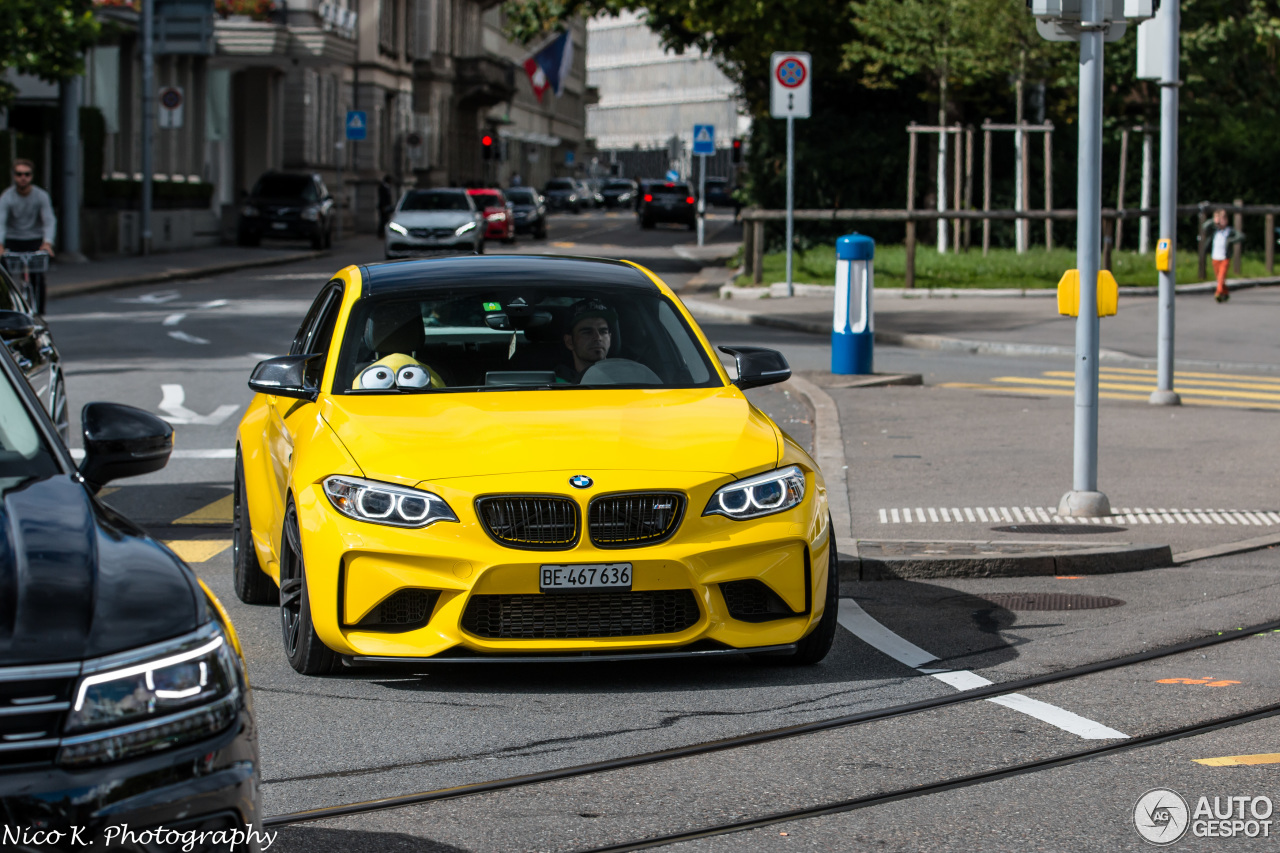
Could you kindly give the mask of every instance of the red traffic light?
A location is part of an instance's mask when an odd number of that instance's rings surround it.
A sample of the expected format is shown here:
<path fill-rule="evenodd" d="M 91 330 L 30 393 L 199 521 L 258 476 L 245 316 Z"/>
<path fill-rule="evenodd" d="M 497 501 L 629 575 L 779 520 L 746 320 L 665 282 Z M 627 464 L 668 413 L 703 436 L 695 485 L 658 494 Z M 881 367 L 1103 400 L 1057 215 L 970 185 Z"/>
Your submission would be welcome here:
<path fill-rule="evenodd" d="M 483 146 L 487 147 L 492 146 L 493 140 L 491 136 L 486 134 L 482 136 L 481 142 Z"/>
<path fill-rule="evenodd" d="M 742 159 L 743 147 L 743 140 L 740 138 L 732 138 L 732 163 L 740 163 Z"/>

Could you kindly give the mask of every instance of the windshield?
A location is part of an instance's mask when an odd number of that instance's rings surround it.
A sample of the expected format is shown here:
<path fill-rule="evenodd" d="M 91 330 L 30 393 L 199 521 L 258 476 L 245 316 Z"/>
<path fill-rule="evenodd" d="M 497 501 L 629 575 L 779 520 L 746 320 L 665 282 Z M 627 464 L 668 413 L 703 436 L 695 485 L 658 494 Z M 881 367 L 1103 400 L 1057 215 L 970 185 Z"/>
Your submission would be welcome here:
<path fill-rule="evenodd" d="M 612 180 L 605 184 L 605 189 L 631 190 L 632 186 L 631 182 L 623 180 Z"/>
<path fill-rule="evenodd" d="M 333 386 L 334 393 L 383 393 L 516 390 L 557 390 L 584 387 L 628 387 L 671 388 L 715 387 L 722 383 L 702 345 L 672 303 L 657 291 L 635 287 L 548 284 L 501 287 L 481 285 L 427 290 L 411 295 L 399 294 L 362 299 L 351 309 Z"/>
<path fill-rule="evenodd" d="M 405 194 L 399 209 L 403 211 L 470 211 L 472 208 L 465 193 L 455 192 L 424 190 L 426 191 L 411 191 Z"/>
<path fill-rule="evenodd" d="M 262 176 L 254 188 L 253 195 L 265 198 L 304 198 L 309 201 L 315 201 L 315 194 L 312 179 L 306 175 L 275 174 Z"/>
<path fill-rule="evenodd" d="M 42 437 L 39 428 L 11 383 L 4 374 L 0 372 L 0 492 L 5 492 L 31 478 L 42 478 L 52 476 L 58 472 L 58 468 L 49 449 Z"/>
<path fill-rule="evenodd" d="M 548 182 L 546 186 L 546 191 L 561 190 L 575 190 L 576 186 L 571 179 L 553 179 Z"/>
<path fill-rule="evenodd" d="M 501 207 L 505 205 L 505 201 L 500 194 L 492 192 L 486 192 L 482 193 L 471 193 L 473 200 L 477 206 L 486 207 Z"/>
<path fill-rule="evenodd" d="M 536 202 L 533 191 L 528 189 L 511 189 L 507 191 L 508 199 L 517 204 L 536 204 Z"/>

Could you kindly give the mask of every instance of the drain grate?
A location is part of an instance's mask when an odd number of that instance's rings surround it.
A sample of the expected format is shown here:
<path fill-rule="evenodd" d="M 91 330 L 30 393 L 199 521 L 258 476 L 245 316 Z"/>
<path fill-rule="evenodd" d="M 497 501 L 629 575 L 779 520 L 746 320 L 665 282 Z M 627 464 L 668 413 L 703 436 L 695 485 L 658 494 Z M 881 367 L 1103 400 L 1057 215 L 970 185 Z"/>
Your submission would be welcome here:
<path fill-rule="evenodd" d="M 991 603 L 1012 611 L 1057 611 L 1098 609 L 1125 605 L 1124 601 L 1102 596 L 1062 593 L 998 593 L 980 596 Z"/>
<path fill-rule="evenodd" d="M 1006 533 L 1025 534 L 1082 535 L 1123 532 L 1128 529 L 1123 527 L 1102 525 L 1050 524 L 1020 524 L 992 528 L 993 531 Z"/>

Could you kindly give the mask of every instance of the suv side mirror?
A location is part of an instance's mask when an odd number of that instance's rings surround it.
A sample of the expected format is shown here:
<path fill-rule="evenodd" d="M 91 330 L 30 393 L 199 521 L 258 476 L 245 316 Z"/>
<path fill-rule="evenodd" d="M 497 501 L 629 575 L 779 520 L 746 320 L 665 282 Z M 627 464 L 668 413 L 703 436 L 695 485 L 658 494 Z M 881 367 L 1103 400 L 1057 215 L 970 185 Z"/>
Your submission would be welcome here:
<path fill-rule="evenodd" d="M 103 402 L 93 402 L 83 406 L 81 418 L 86 456 L 78 469 L 90 490 L 96 494 L 106 483 L 116 479 L 141 475 L 161 469 L 166 465 L 173 448 L 173 429 L 170 424 L 149 412 L 122 404 Z"/>
<path fill-rule="evenodd" d="M 741 390 L 773 384 L 788 380 L 791 376 L 791 370 L 785 358 L 780 352 L 768 348 L 749 346 L 720 346 L 719 350 L 735 357 L 737 367 L 738 377 L 733 384 Z"/>
<path fill-rule="evenodd" d="M 309 362 L 322 356 L 318 354 L 281 356 L 268 359 L 261 362 L 255 367 L 248 382 L 250 389 L 258 393 L 294 398 L 314 402 L 318 396 L 318 388 L 306 384 L 306 369 Z"/>
<path fill-rule="evenodd" d="M 37 331 L 38 323 L 32 316 L 18 311 L 2 310 L 0 314 L 0 338 L 6 341 L 22 339 L 32 337 Z"/>

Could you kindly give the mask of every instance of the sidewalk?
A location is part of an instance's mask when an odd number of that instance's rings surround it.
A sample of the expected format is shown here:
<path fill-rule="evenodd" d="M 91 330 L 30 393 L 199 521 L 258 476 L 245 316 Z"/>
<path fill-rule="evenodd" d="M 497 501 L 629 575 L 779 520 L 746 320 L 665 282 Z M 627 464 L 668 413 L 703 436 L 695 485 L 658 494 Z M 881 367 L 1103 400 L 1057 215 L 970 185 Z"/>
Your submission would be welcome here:
<path fill-rule="evenodd" d="M 141 256 L 118 256 L 76 264 L 54 262 L 48 276 L 48 294 L 51 299 L 72 295 L 121 287 L 205 277 L 243 269 L 289 263 L 325 256 L 329 251 L 292 248 L 254 248 L 235 246 L 217 246 L 208 248 Z"/>

